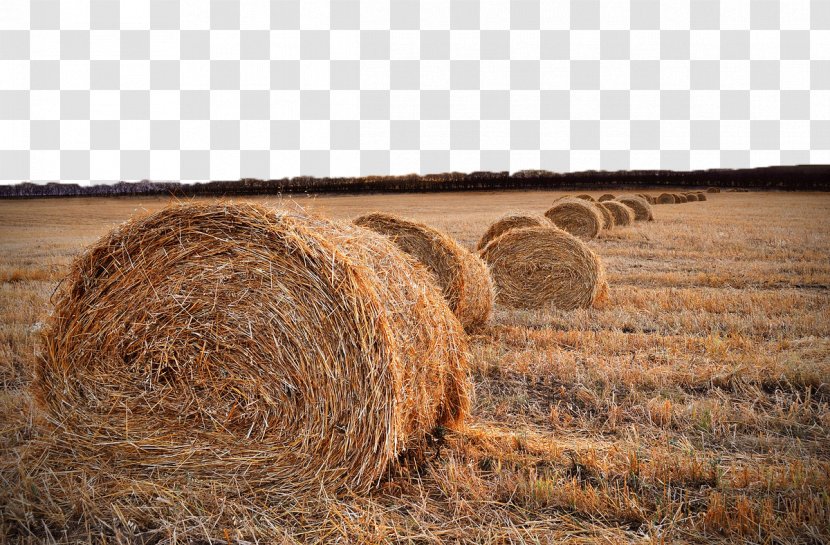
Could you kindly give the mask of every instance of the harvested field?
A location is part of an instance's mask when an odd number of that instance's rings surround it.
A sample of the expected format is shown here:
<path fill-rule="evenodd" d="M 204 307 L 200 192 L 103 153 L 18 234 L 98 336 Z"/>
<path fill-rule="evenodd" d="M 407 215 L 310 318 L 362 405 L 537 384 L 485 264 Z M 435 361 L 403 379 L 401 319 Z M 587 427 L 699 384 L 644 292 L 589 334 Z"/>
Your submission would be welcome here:
<path fill-rule="evenodd" d="M 0 201 L 0 536 L 11 542 L 135 542 L 154 543 L 215 542 L 532 543 L 569 542 L 643 543 L 821 543 L 830 541 L 830 234 L 830 195 L 818 193 L 722 192 L 683 206 L 654 206 L 654 222 L 636 222 L 585 243 L 603 260 L 609 285 L 608 300 L 593 308 L 519 310 L 497 305 L 491 327 L 470 338 L 470 376 L 476 392 L 464 430 L 451 431 L 412 458 L 403 458 L 368 493 L 289 497 L 245 494 L 243 474 L 230 486 L 195 478 L 199 499 L 185 509 L 181 498 L 196 491 L 167 485 L 150 469 L 137 481 L 120 478 L 116 465 L 102 462 L 94 473 L 61 463 L 73 445 L 43 453 L 52 442 L 29 394 L 45 321 L 54 308 L 52 295 L 74 257 L 136 211 L 162 209 L 167 198 Z M 344 221 L 380 209 L 433 225 L 472 250 L 489 226 L 510 210 L 542 215 L 558 194 L 520 191 L 304 198 L 291 201 L 263 198 L 249 199 L 263 204 L 301 205 Z M 114 481 L 107 494 L 146 499 L 103 519 L 87 508 L 102 479 Z M 71 493 L 72 506 L 52 500 Z"/>

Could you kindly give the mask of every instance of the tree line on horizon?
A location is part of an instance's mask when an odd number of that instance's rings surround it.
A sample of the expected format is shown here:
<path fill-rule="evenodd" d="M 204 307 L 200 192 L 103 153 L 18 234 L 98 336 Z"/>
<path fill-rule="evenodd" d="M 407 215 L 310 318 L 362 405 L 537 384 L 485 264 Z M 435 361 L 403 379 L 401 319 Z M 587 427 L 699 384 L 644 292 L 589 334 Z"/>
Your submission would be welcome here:
<path fill-rule="evenodd" d="M 657 170 L 593 171 L 558 173 L 542 170 L 523 170 L 513 173 L 480 171 L 469 173 L 454 172 L 420 175 L 416 174 L 349 177 L 316 177 L 304 176 L 267 180 L 250 178 L 189 183 L 170 181 L 156 182 L 147 180 L 109 184 L 86 185 L 54 182 L 39 184 L 28 182 L 0 186 L 0 198 L 160 195 L 169 195 L 182 197 L 314 193 L 428 192 L 449 191 L 531 189 L 570 190 L 575 189 L 618 189 L 649 187 L 696 186 L 707 187 L 786 190 L 830 191 L 830 165 L 801 165 L 797 166 L 765 167 L 745 169 L 717 169 L 686 171 Z"/>

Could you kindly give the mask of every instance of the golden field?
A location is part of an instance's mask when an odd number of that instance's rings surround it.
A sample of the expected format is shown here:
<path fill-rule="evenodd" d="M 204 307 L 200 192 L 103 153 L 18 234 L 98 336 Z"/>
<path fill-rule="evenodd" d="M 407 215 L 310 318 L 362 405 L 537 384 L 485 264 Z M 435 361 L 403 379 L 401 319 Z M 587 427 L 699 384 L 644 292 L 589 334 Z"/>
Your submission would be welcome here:
<path fill-rule="evenodd" d="M 164 207 L 170 199 L 62 199 L 0 202 L 0 541 L 41 542 L 165 543 L 212 539 L 216 542 L 400 542 L 407 543 L 694 542 L 824 543 L 830 540 L 830 195 L 822 193 L 710 193 L 706 202 L 654 206 L 655 221 L 607 231 L 587 244 L 602 258 L 608 273 L 610 296 L 598 309 L 523 311 L 497 307 L 492 324 L 471 339 L 474 403 L 466 431 L 450 434 L 423 459 L 408 461 L 367 497 L 321 498 L 314 502 L 241 496 L 224 487 L 187 510 L 177 509 L 177 490 L 158 490 L 158 506 L 114 507 L 115 517 L 101 520 L 83 507 L 94 491 L 94 474 L 69 467 L 44 471 L 45 459 L 31 454 L 47 442 L 27 389 L 40 347 L 40 328 L 50 311 L 50 297 L 74 256 L 132 213 Z M 472 249 L 489 224 L 508 211 L 545 212 L 559 192 L 519 191 L 247 199 L 277 205 L 306 207 L 330 217 L 348 219 L 374 210 L 394 213 L 433 225 Z"/>

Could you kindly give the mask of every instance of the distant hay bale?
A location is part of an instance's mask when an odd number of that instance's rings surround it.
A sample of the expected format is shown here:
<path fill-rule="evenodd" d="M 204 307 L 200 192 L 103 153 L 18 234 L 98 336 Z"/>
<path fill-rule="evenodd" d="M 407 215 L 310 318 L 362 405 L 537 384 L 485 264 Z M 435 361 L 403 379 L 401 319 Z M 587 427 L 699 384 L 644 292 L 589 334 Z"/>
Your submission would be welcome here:
<path fill-rule="evenodd" d="M 595 206 L 600 213 L 603 219 L 603 229 L 610 230 L 615 226 L 614 216 L 604 205 L 604 203 L 594 202 Z"/>
<path fill-rule="evenodd" d="M 552 225 L 511 230 L 491 241 L 480 254 L 490 267 L 497 289 L 497 302 L 515 308 L 538 308 L 548 305 L 565 310 L 590 307 L 602 292 L 605 276 L 601 261 L 581 240 Z"/>
<path fill-rule="evenodd" d="M 604 195 L 600 196 L 598 200 L 599 202 L 612 201 L 616 198 L 613 194 L 602 194 Z"/>
<path fill-rule="evenodd" d="M 45 333 L 45 351 L 36 368 L 35 394 L 56 436 L 67 436 L 77 463 L 118 468 L 120 478 L 172 478 L 180 488 L 242 486 L 282 493 L 320 494 L 320 490 L 365 490 L 378 481 L 404 450 L 421 449 L 437 426 L 458 427 L 468 409 L 465 335 L 423 267 L 385 238 L 367 230 L 296 212 L 243 204 L 180 204 L 123 224 L 97 242 L 75 261 L 60 291 Z"/>
<path fill-rule="evenodd" d="M 676 204 L 676 199 L 674 195 L 669 193 L 661 193 L 657 199 L 657 204 Z"/>
<path fill-rule="evenodd" d="M 676 201 L 676 203 L 684 203 L 688 202 L 688 200 L 683 194 L 677 193 L 675 194 L 674 194 Z"/>
<path fill-rule="evenodd" d="M 591 195 L 587 194 L 581 194 L 576 196 L 576 198 L 592 202 L 596 202 L 596 201 Z"/>
<path fill-rule="evenodd" d="M 686 197 L 687 201 L 690 202 L 695 202 L 698 200 L 696 194 L 692 193 L 684 193 L 684 197 Z"/>
<path fill-rule="evenodd" d="M 615 226 L 630 226 L 635 220 L 635 215 L 633 210 L 629 207 L 617 201 L 608 201 L 601 204 L 614 215 Z"/>
<path fill-rule="evenodd" d="M 591 239 L 596 237 L 602 228 L 604 220 L 601 213 L 593 203 L 574 198 L 557 201 L 550 209 L 545 212 L 545 216 L 560 228 L 574 235 L 584 239 Z"/>
<path fill-rule="evenodd" d="M 468 330 L 473 330 L 487 323 L 491 315 L 494 297 L 492 282 L 485 263 L 477 256 L 464 248 L 448 235 L 427 225 L 384 213 L 375 213 L 362 216 L 354 220 L 354 224 L 371 230 L 388 237 L 403 251 L 413 256 L 433 274 L 450 308 L 462 324 Z"/>
<path fill-rule="evenodd" d="M 696 194 L 698 201 L 706 201 L 707 199 L 706 194 L 702 192 L 701 192 L 696 193 Z"/>
<path fill-rule="evenodd" d="M 516 213 L 505 215 L 490 226 L 477 244 L 477 250 L 482 250 L 491 240 L 512 229 L 550 225 L 550 221 L 546 217 L 534 215 Z"/>
<path fill-rule="evenodd" d="M 653 213 L 651 205 L 644 198 L 634 195 L 620 196 L 617 201 L 631 208 L 635 215 L 635 221 L 653 221 Z"/>
<path fill-rule="evenodd" d="M 707 193 L 719 193 L 722 191 L 718 188 L 714 187 L 708 187 L 706 190 Z"/>

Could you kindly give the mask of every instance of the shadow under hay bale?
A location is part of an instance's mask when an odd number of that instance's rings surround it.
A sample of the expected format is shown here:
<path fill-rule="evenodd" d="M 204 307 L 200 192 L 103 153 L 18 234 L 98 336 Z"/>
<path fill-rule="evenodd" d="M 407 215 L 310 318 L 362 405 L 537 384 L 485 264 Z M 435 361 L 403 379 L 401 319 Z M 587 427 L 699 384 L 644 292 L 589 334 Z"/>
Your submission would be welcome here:
<path fill-rule="evenodd" d="M 653 213 L 651 205 L 641 197 L 629 195 L 630 196 L 623 196 L 618 198 L 617 201 L 631 208 L 635 216 L 635 221 L 653 221 Z"/>
<path fill-rule="evenodd" d="M 567 232 L 584 239 L 591 239 L 596 237 L 602 228 L 603 224 L 602 214 L 593 203 L 574 198 L 557 201 L 550 209 L 545 212 L 545 216 L 557 226 Z"/>
<path fill-rule="evenodd" d="M 480 251 L 493 239 L 510 230 L 527 227 L 548 226 L 551 224 L 547 218 L 543 216 L 516 213 L 514 214 L 507 214 L 492 224 L 487 230 L 479 241 L 476 249 Z"/>
<path fill-rule="evenodd" d="M 465 334 L 424 269 L 384 237 L 366 230 L 293 211 L 273 210 L 251 204 L 181 204 L 125 223 L 101 239 L 76 260 L 60 291 L 45 334 L 44 356 L 37 365 L 34 390 L 55 435 L 65 435 L 74 457 L 64 464 L 115 467 L 119 478 L 147 479 L 180 490 L 236 486 L 274 496 L 344 490 L 365 491 L 378 481 L 402 452 L 421 450 L 437 426 L 458 427 L 468 410 Z M 102 510 L 114 502 L 132 502 L 142 491 L 122 487 L 120 498 L 99 494 Z"/>
<path fill-rule="evenodd" d="M 602 293 L 606 292 L 604 270 L 600 260 L 587 245 L 572 235 L 556 227 L 532 227 L 512 230 L 491 241 L 480 253 L 491 269 L 497 292 L 497 301 L 501 304 L 516 308 L 538 308 L 549 305 L 564 310 L 590 307 Z"/>
<path fill-rule="evenodd" d="M 369 229 L 387 237 L 395 243 L 400 249 L 414 257 L 432 273 L 452 311 L 468 331 L 475 330 L 488 322 L 492 313 L 494 298 L 493 285 L 486 264 L 476 255 L 464 248 L 448 235 L 425 224 L 407 220 L 390 214 L 374 213 L 355 218 L 354 224 Z"/>
<path fill-rule="evenodd" d="M 612 213 L 604 205 L 604 203 L 596 202 L 594 204 L 597 209 L 600 213 L 603 219 L 603 229 L 610 230 L 615 226 L 614 217 Z"/>
<path fill-rule="evenodd" d="M 631 208 L 617 201 L 609 201 L 601 203 L 614 217 L 615 226 L 622 227 L 631 225 L 635 220 L 635 213 Z"/>

